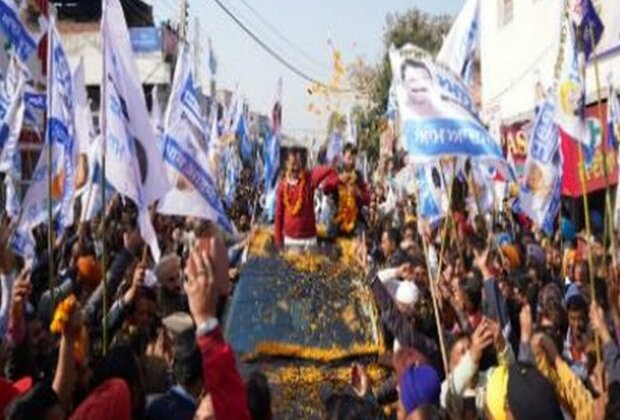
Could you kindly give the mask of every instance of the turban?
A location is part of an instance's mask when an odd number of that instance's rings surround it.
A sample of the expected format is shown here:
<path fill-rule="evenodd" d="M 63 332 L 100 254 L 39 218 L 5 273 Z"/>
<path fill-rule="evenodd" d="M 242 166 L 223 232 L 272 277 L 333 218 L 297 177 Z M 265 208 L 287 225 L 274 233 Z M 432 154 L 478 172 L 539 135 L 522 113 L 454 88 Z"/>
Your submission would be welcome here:
<path fill-rule="evenodd" d="M 131 398 L 129 388 L 123 379 L 113 378 L 104 382 L 89 394 L 87 398 L 83 401 L 70 418 L 70 420 L 106 420 L 127 419 L 131 419 Z"/>
<path fill-rule="evenodd" d="M 77 267 L 79 278 L 88 285 L 94 288 L 99 284 L 102 279 L 102 271 L 100 266 L 94 256 L 90 255 L 81 257 L 77 261 Z"/>
<path fill-rule="evenodd" d="M 435 369 L 428 365 L 419 365 L 409 367 L 401 376 L 399 381 L 400 389 L 400 399 L 406 411 L 407 415 L 411 414 L 417 407 L 428 404 L 438 404 L 440 395 L 441 383 L 439 376 Z"/>
<path fill-rule="evenodd" d="M 521 263 L 519 253 L 517 247 L 511 244 L 506 244 L 501 247 L 502 252 L 509 264 L 511 269 L 515 269 L 520 267 Z"/>

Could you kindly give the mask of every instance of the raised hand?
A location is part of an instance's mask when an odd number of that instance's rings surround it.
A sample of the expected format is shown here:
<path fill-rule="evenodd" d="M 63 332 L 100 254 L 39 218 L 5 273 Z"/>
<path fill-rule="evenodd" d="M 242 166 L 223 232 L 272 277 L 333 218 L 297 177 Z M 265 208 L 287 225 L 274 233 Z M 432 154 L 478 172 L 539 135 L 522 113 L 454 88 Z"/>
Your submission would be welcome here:
<path fill-rule="evenodd" d="M 611 341 L 611 336 L 608 329 L 605 319 L 604 313 L 601 307 L 597 303 L 593 301 L 590 306 L 589 316 L 594 332 L 598 334 L 604 344 Z"/>
<path fill-rule="evenodd" d="M 22 316 L 24 305 L 32 291 L 32 285 L 30 281 L 30 269 L 24 269 L 16 280 L 13 285 L 11 300 L 11 314 L 13 321 L 17 321 Z"/>
<path fill-rule="evenodd" d="M 493 340 L 493 331 L 489 328 L 487 323 L 483 321 L 478 326 L 472 335 L 471 340 L 472 341 L 471 348 L 471 353 L 472 359 L 475 364 L 478 364 L 481 358 L 484 351 L 488 346 L 492 344 Z"/>
<path fill-rule="evenodd" d="M 521 308 L 519 316 L 520 327 L 521 331 L 521 342 L 525 343 L 529 343 L 531 339 L 532 334 L 533 330 L 533 324 L 532 313 L 531 308 L 529 304 L 524 304 Z"/>
<path fill-rule="evenodd" d="M 184 284 L 184 289 L 187 295 L 190 312 L 196 324 L 199 325 L 211 318 L 215 317 L 216 311 L 216 305 L 218 294 L 215 288 L 215 283 L 212 265 L 206 252 L 201 252 L 197 247 L 191 254 L 188 260 L 185 272 L 186 276 L 186 281 Z"/>

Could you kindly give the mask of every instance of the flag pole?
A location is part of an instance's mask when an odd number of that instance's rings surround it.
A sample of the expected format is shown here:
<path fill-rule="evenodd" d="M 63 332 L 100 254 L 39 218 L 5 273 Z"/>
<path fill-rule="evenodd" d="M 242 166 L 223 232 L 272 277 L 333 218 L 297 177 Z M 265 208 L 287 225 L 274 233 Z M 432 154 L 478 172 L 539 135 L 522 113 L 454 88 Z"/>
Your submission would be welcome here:
<path fill-rule="evenodd" d="M 609 176 L 607 168 L 607 145 L 604 140 L 602 146 L 603 164 L 603 168 L 605 180 L 605 210 L 606 216 L 604 219 L 607 224 L 611 246 L 612 256 L 612 262 L 615 268 L 617 262 L 616 259 L 616 244 L 614 230 L 615 230 L 614 221 L 614 216 L 611 205 L 611 201 L 609 189 Z M 601 85 L 598 59 L 595 54 L 593 58 L 593 63 L 595 75 L 597 98 L 597 106 L 598 116 L 602 126 L 605 122 L 602 108 Z M 595 37 L 592 25 L 589 25 L 589 35 L 592 48 L 594 48 L 595 42 Z M 612 135 L 608 132 L 608 136 Z"/>
<path fill-rule="evenodd" d="M 107 120 L 106 116 L 107 108 L 107 93 L 105 88 L 107 79 L 106 54 L 107 45 L 105 36 L 102 36 L 103 68 L 103 82 L 101 88 L 102 92 L 101 99 L 102 106 L 100 110 L 100 115 L 101 131 L 102 135 L 101 140 L 101 172 L 100 176 L 101 188 L 101 226 L 100 230 L 102 247 L 101 250 L 101 264 L 103 276 L 102 280 L 103 288 L 103 318 L 102 351 L 104 355 L 107 353 L 108 343 L 108 324 L 107 320 L 108 310 L 108 295 L 107 272 L 106 249 L 106 175 L 106 150 Z M 103 2 L 103 13 L 102 22 L 105 22 L 106 17 L 105 15 L 107 6 L 106 2 Z"/>
<path fill-rule="evenodd" d="M 53 167 L 52 169 L 53 159 L 52 140 L 49 128 L 47 128 L 45 136 L 48 151 L 47 155 L 48 173 L 48 204 L 47 208 L 48 218 L 47 243 L 48 249 L 48 278 L 51 301 L 51 314 L 53 319 L 55 307 L 55 285 L 54 266 L 53 243 L 53 207 L 52 203 L 53 197 Z M 50 15 L 51 21 L 47 33 L 47 49 L 46 53 L 47 65 L 47 97 L 47 122 L 49 122 L 50 115 L 52 108 L 53 95 L 50 95 L 50 85 L 54 76 L 51 57 L 52 41 L 52 28 L 55 23 L 55 15 L 52 11 Z"/>
<path fill-rule="evenodd" d="M 448 372 L 448 365 L 447 354 L 442 331 L 435 287 L 430 264 L 428 248 L 428 244 L 424 233 L 422 233 L 423 250 L 426 262 L 429 285 L 433 307 L 434 316 L 438 335 L 443 366 L 446 373 Z M 419 192 L 416 178 L 414 175 L 413 179 L 416 202 L 419 204 Z M 441 246 L 443 250 L 446 228 L 447 230 L 449 218 L 446 217 L 446 225 L 444 228 L 444 233 Z M 439 273 L 441 273 L 440 267 L 442 251 L 440 255 L 437 278 L 439 281 Z M 451 198 L 449 197 L 449 206 L 451 205 Z M 447 212 L 451 212 L 449 208 Z M 418 219 L 420 216 L 418 213 Z M 450 185 L 450 190 L 452 189 Z"/>
<path fill-rule="evenodd" d="M 456 222 L 454 220 L 451 210 L 451 197 L 452 193 L 451 191 L 455 176 L 456 176 L 456 159 L 452 162 L 454 163 L 453 174 L 449 187 L 450 192 L 449 193 L 450 197 L 449 198 L 449 206 L 446 221 L 454 226 L 455 237 L 457 232 L 456 226 Z M 465 266 L 465 261 L 462 249 L 460 244 L 457 239 L 456 246 L 461 261 Z M 443 168 L 440 160 L 440 166 L 442 167 L 441 176 L 442 182 L 445 188 L 447 184 L 444 173 L 443 172 Z"/>

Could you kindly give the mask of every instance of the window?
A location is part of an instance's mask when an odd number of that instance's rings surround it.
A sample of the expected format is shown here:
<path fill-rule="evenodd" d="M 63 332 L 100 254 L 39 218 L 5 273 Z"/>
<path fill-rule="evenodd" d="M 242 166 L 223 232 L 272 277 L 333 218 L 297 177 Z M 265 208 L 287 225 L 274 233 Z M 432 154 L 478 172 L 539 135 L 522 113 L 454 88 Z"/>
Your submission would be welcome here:
<path fill-rule="evenodd" d="M 514 0 L 499 0 L 499 18 L 498 20 L 500 28 L 505 26 L 512 22 L 514 15 Z"/>

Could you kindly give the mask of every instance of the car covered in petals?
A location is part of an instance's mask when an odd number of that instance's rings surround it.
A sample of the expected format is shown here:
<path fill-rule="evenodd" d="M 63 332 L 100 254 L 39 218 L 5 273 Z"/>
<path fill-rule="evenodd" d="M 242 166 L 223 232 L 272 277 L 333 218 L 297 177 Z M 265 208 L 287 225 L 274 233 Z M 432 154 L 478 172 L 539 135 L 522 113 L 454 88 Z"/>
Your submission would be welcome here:
<path fill-rule="evenodd" d="M 355 261 L 352 241 L 342 241 L 338 244 L 310 251 L 272 253 L 265 251 L 266 233 L 260 233 L 252 242 L 247 262 L 241 270 L 234 294 L 227 307 L 224 324 L 224 333 L 236 355 L 240 371 L 244 377 L 257 370 L 267 375 L 272 395 L 272 407 L 275 418 L 291 418 L 300 419 L 324 417 L 322 398 L 332 392 L 342 391 L 350 382 L 352 362 L 365 365 L 371 381 L 376 384 L 389 375 L 389 371 L 376 363 L 378 356 L 384 352 L 384 344 L 379 315 L 369 287 Z"/>

